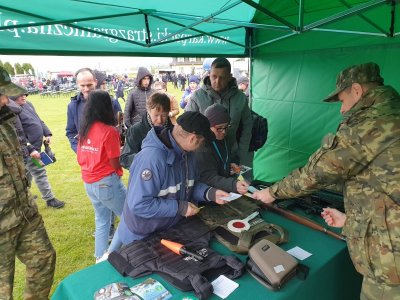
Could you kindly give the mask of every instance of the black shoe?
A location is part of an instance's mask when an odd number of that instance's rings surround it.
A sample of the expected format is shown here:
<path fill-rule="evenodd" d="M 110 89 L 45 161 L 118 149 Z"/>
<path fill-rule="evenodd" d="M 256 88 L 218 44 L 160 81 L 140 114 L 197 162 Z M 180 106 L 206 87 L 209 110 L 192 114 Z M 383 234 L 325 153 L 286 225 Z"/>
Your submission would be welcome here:
<path fill-rule="evenodd" d="M 65 204 L 66 203 L 55 198 L 52 199 L 47 201 L 47 206 L 50 207 L 58 209 L 58 208 L 62 208 Z"/>

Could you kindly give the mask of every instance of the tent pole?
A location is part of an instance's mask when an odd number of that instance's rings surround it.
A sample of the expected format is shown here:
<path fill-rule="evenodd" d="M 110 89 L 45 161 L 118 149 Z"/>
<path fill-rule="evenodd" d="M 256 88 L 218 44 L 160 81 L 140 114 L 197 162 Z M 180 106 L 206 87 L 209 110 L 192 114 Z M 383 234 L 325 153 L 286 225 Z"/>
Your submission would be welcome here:
<path fill-rule="evenodd" d="M 246 45 L 243 45 L 239 43 L 226 39 L 215 35 L 212 33 L 222 32 L 232 30 L 237 28 L 231 28 L 217 31 L 209 33 L 196 29 L 192 28 L 193 31 L 198 32 L 202 35 L 210 36 L 223 41 L 242 47 L 246 48 Z M 199 36 L 200 35 L 195 35 L 197 36 L 189 36 L 184 38 L 176 39 L 172 39 L 169 41 L 162 41 L 166 39 L 161 39 L 156 42 L 150 44 L 149 46 L 154 46 L 169 43 L 176 41 L 188 39 Z M 171 20 L 158 16 L 154 16 L 154 17 L 173 24 L 175 25 L 182 26 L 183 28 L 184 25 L 180 23 Z M 177 31 L 176 33 L 172 34 L 172 36 L 177 35 Z"/>
<path fill-rule="evenodd" d="M 151 42 L 150 36 L 150 32 L 148 20 L 148 15 L 146 14 L 144 14 L 145 20 L 145 24 L 147 36 L 146 40 L 145 38 L 146 45 L 149 45 Z"/>
<path fill-rule="evenodd" d="M 254 49 L 262 46 L 267 45 L 280 40 L 290 37 L 294 35 L 296 35 L 299 33 L 297 32 L 292 32 L 292 33 L 276 38 L 269 41 L 264 42 L 260 44 L 256 45 L 252 47 Z"/>
<path fill-rule="evenodd" d="M 248 41 L 249 57 L 248 62 L 248 66 L 249 74 L 248 72 L 249 79 L 249 83 L 250 83 L 248 87 L 249 91 L 249 106 L 252 111 L 252 69 L 253 51 L 252 47 L 254 38 L 253 35 L 254 33 L 252 29 L 250 27 L 248 30 L 248 37 L 249 37 Z"/>
<path fill-rule="evenodd" d="M 187 30 L 187 29 L 191 29 L 197 25 L 198 25 L 207 21 L 211 19 L 215 16 L 220 14 L 236 6 L 241 3 L 241 1 L 237 1 L 227 6 L 214 13 L 210 14 L 210 15 L 200 19 L 200 20 L 193 23 L 189 25 L 185 26 L 181 29 L 162 38 L 157 41 L 160 42 L 161 42 L 170 38 L 178 34 Z"/>
<path fill-rule="evenodd" d="M 387 37 L 387 34 L 385 33 L 364 32 L 357 31 L 341 30 L 331 29 L 315 28 L 310 31 L 332 32 L 335 33 L 355 34 L 360 35 L 379 36 L 383 37 Z"/>
<path fill-rule="evenodd" d="M 375 23 L 373 22 L 362 14 L 360 13 L 357 15 L 362 19 L 381 32 L 386 34 L 386 31 Z M 340 0 L 340 2 L 348 8 L 349 8 L 353 7 L 344 0 Z"/>
<path fill-rule="evenodd" d="M 252 28 L 264 29 L 281 30 L 290 30 L 287 26 L 271 25 L 266 24 L 252 23 L 241 21 L 230 20 L 226 19 L 213 18 L 205 22 L 210 22 L 218 24 L 222 24 L 238 26 Z M 190 20 L 203 20 L 203 18 L 196 16 L 182 15 L 178 14 L 174 14 L 166 12 L 161 12 L 157 11 L 152 13 L 152 16 L 168 17 L 172 17 L 177 19 Z"/>
<path fill-rule="evenodd" d="M 251 0 L 240 0 L 243 2 L 254 8 L 264 14 L 268 16 L 289 27 L 290 29 L 295 30 L 296 30 L 296 27 L 292 24 L 291 23 L 275 14 L 266 8 L 256 3 Z"/>
<path fill-rule="evenodd" d="M 391 22 L 390 26 L 389 35 L 390 37 L 394 37 L 394 29 L 395 19 L 395 15 L 396 1 L 391 0 Z"/>
<path fill-rule="evenodd" d="M 298 30 L 301 32 L 303 30 L 304 22 L 304 2 L 305 1 L 301 0 L 299 2 L 299 7 Z"/>
<path fill-rule="evenodd" d="M 350 16 L 375 7 L 386 3 L 386 0 L 373 0 L 363 4 L 353 7 L 344 11 L 331 16 L 312 23 L 308 25 L 304 26 L 304 31 L 307 31 L 320 26 L 323 26 L 336 21 Z"/>

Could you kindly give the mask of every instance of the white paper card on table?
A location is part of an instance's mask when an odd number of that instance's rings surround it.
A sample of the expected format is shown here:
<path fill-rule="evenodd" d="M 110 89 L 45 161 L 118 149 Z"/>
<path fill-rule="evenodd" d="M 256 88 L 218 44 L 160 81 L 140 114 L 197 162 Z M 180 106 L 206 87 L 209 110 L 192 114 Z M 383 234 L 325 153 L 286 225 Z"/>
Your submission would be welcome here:
<path fill-rule="evenodd" d="M 274 270 L 276 274 L 280 274 L 278 273 L 285 271 L 284 266 L 282 265 L 278 265 L 274 267 Z"/>
<path fill-rule="evenodd" d="M 300 260 L 303 260 L 307 258 L 312 255 L 312 254 L 297 246 L 291 249 L 287 250 L 287 254 L 288 253 L 296 258 Z"/>
<path fill-rule="evenodd" d="M 213 293 L 223 299 L 224 299 L 230 295 L 235 289 L 239 287 L 239 284 L 223 275 L 221 275 L 213 281 L 211 283 L 214 289 Z"/>
<path fill-rule="evenodd" d="M 232 193 L 232 191 L 229 196 L 225 197 L 221 197 L 220 199 L 226 201 L 232 201 L 237 199 L 241 197 L 241 195 L 236 193 Z"/>

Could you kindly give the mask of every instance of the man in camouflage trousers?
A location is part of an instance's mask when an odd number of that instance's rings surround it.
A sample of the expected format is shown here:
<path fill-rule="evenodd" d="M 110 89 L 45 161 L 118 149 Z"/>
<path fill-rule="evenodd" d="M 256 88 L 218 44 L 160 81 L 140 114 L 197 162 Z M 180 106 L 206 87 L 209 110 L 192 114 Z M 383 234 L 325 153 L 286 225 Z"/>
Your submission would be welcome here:
<path fill-rule="evenodd" d="M 54 275 L 56 255 L 48 236 L 41 216 L 35 203 L 28 189 L 24 163 L 14 125 L 15 116 L 6 105 L 8 101 L 8 95 L 16 95 L 27 92 L 22 88 L 13 84 L 7 72 L 0 66 L 0 251 L 1 255 L 0 264 L 0 299 L 12 299 L 15 265 L 15 256 L 26 265 L 26 284 L 24 294 L 24 299 L 48 299 Z"/>
<path fill-rule="evenodd" d="M 400 96 L 392 87 L 383 85 L 383 79 L 380 75 L 379 66 L 374 63 L 367 63 L 350 67 L 339 73 L 336 84 L 337 88 L 325 101 L 329 102 L 342 101 L 341 112 L 345 116 L 335 135 L 330 134 L 324 138 L 322 145 L 310 158 L 306 166 L 295 171 L 279 182 L 264 190 L 254 193 L 254 197 L 266 203 L 270 203 L 277 199 L 298 197 L 335 184 L 343 186 L 345 214 L 334 209 L 326 208 L 322 215 L 329 226 L 343 227 L 343 234 L 346 238 L 350 254 L 355 267 L 364 277 L 360 299 L 400 299 Z"/>

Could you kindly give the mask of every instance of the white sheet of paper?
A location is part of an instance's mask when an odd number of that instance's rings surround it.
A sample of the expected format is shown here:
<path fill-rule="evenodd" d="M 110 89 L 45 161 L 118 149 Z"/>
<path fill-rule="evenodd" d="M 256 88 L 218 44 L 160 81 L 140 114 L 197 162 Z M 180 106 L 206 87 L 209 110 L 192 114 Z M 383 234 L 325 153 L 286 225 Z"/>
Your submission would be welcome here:
<path fill-rule="evenodd" d="M 287 254 L 288 253 L 296 258 L 300 260 L 303 260 L 307 258 L 313 254 L 311 253 L 310 253 L 301 248 L 297 246 L 291 249 L 287 250 Z"/>
<path fill-rule="evenodd" d="M 220 199 L 224 200 L 225 201 L 232 201 L 237 199 L 241 197 L 241 195 L 236 193 L 230 193 L 230 195 L 226 197 L 221 197 Z"/>
<path fill-rule="evenodd" d="M 230 295 L 235 289 L 239 287 L 239 284 L 223 275 L 221 275 L 213 281 L 211 283 L 214 289 L 213 293 L 223 299 L 224 299 Z"/>
<path fill-rule="evenodd" d="M 285 271 L 284 266 L 282 265 L 278 265 L 274 267 L 274 269 L 275 273 L 279 274 L 281 272 Z"/>

